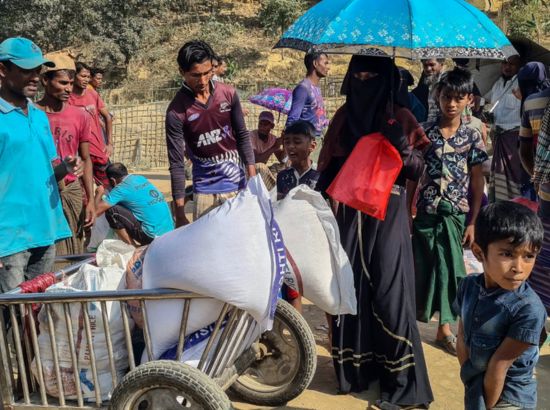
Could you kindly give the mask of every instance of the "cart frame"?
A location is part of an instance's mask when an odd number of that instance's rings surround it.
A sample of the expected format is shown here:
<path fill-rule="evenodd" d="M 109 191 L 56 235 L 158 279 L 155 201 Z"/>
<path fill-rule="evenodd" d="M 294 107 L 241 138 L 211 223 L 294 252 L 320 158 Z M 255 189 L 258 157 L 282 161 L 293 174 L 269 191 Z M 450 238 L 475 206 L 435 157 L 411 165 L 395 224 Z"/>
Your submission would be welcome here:
<path fill-rule="evenodd" d="M 0 295 L 0 306 L 6 315 L 0 314 L 0 392 L 4 409 L 56 409 L 60 407 L 68 409 L 90 409 L 105 408 L 109 403 L 101 400 L 102 394 L 98 377 L 90 317 L 88 309 L 88 302 L 98 302 L 102 308 L 103 328 L 112 381 L 111 393 L 118 383 L 109 323 L 106 307 L 107 302 L 120 303 L 122 320 L 128 357 L 128 368 L 130 372 L 136 367 L 131 330 L 131 317 L 126 302 L 139 300 L 144 320 L 143 332 L 146 352 L 149 362 L 153 357 L 151 339 L 147 317 L 146 301 L 165 300 L 184 300 L 183 309 L 175 358 L 180 358 L 184 350 L 185 333 L 187 328 L 190 305 L 194 299 L 203 299 L 208 297 L 188 292 L 166 289 L 81 292 L 67 293 L 35 293 L 21 294 L 21 288 Z M 197 368 L 214 380 L 224 390 L 230 387 L 239 376 L 256 360 L 262 357 L 254 342 L 259 338 L 259 325 L 248 313 L 225 302 L 222 308 Z M 71 309 L 77 305 L 82 309 L 85 339 L 89 347 L 90 363 L 95 389 L 95 403 L 84 399 L 80 387 L 78 355 L 75 346 L 72 328 Z M 59 362 L 59 354 L 52 316 L 52 308 L 55 304 L 62 305 L 70 353 L 71 368 L 77 388 L 76 400 L 66 400 L 61 372 Z M 38 332 L 32 309 L 34 304 L 41 304 L 45 311 L 55 374 L 59 397 L 55 398 L 47 394 L 38 337 Z M 60 280 L 76 272 L 83 264 L 95 262 L 95 258 L 88 258 L 55 273 L 56 278 Z M 36 361 L 38 381 L 32 376 L 30 366 L 32 359 Z M 10 324 L 8 330 L 5 316 Z M 218 343 L 214 342 L 219 335 Z"/>

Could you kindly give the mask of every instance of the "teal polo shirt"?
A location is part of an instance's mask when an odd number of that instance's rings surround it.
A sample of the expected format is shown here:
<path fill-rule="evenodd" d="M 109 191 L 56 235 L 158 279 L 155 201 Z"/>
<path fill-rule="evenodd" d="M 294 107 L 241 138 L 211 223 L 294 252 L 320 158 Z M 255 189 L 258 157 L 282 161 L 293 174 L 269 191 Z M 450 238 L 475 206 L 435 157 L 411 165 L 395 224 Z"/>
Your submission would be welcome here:
<path fill-rule="evenodd" d="M 52 245 L 57 241 L 71 236 L 71 232 L 63 212 L 57 184 L 51 163 L 57 155 L 46 114 L 28 101 L 28 116 L 19 108 L 13 106 L 0 97 L 0 258 L 33 248 Z"/>
<path fill-rule="evenodd" d="M 162 193 L 144 177 L 139 175 L 128 175 L 108 193 L 103 196 L 103 200 L 107 203 L 112 206 L 119 204 L 130 210 L 137 220 L 141 222 L 142 229 L 151 239 L 162 235 L 174 229 L 174 222 L 169 208 Z"/>

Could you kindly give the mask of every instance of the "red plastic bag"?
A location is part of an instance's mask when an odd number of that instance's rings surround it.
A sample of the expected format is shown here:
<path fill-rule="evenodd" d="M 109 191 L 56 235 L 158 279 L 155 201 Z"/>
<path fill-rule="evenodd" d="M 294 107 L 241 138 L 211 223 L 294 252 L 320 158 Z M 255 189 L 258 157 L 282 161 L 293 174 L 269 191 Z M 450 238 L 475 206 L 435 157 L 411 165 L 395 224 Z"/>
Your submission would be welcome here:
<path fill-rule="evenodd" d="M 400 172 L 403 165 L 400 155 L 390 142 L 380 133 L 373 133 L 361 138 L 358 142 L 327 191 L 330 196 L 336 200 L 362 212 L 381 220 L 385 219 L 388 204 L 392 188 Z"/>

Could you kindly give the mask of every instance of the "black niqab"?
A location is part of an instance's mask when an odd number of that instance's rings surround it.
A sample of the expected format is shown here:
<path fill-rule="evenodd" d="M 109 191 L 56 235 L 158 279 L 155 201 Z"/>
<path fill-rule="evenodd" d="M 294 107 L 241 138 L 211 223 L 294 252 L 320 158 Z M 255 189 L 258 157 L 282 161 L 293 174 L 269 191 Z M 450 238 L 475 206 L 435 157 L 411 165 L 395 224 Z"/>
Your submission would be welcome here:
<path fill-rule="evenodd" d="M 400 73 L 391 58 L 353 55 L 342 87 L 342 94 L 346 95 L 347 133 L 342 141 L 350 151 L 361 137 L 380 130 L 381 122 L 388 108 L 391 92 L 397 97 L 400 86 Z M 378 73 L 378 75 L 365 80 L 357 79 L 354 74 L 362 72 Z M 394 103 L 405 106 L 406 102 L 394 101 Z M 394 84 L 391 88 L 392 79 Z"/>

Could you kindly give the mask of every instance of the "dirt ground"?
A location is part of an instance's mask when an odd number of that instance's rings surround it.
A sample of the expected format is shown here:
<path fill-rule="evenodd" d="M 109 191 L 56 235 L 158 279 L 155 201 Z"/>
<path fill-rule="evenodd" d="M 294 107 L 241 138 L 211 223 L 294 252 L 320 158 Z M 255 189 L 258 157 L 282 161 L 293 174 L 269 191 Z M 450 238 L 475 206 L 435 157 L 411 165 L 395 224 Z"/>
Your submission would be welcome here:
<path fill-rule="evenodd" d="M 310 326 L 315 336 L 318 357 L 317 370 L 313 381 L 307 390 L 297 398 L 286 405 L 276 409 L 301 410 L 341 410 L 378 409 L 374 404 L 379 397 L 377 386 L 373 386 L 370 390 L 360 394 L 336 395 L 336 380 L 330 355 L 328 339 L 325 331 L 320 326 L 326 323 L 325 314 L 312 304 L 304 304 L 304 315 Z M 435 400 L 430 409 L 437 410 L 459 410 L 463 408 L 462 402 L 464 390 L 459 377 L 459 367 L 457 359 L 438 348 L 433 344 L 437 322 L 426 324 L 419 324 L 428 371 Z M 550 378 L 550 347 L 546 346 L 542 349 L 540 359 L 536 371 L 539 382 L 538 389 L 538 410 L 550 410 L 550 391 L 547 386 L 547 382 Z M 168 172 L 164 170 L 154 170 L 146 172 L 139 172 L 154 183 L 160 191 L 170 198 L 170 180 Z M 268 407 L 260 407 L 240 402 L 234 400 L 234 405 L 236 410 L 269 409 Z"/>

